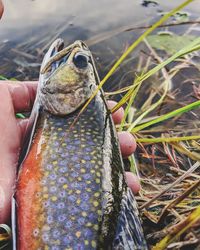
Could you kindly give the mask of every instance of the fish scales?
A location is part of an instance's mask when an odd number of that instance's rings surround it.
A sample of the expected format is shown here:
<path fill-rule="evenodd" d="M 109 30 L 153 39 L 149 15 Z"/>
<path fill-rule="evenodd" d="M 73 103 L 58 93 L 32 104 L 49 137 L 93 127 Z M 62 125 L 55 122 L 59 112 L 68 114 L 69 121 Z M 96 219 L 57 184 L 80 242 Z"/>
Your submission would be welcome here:
<path fill-rule="evenodd" d="M 78 108 L 66 115 L 59 116 L 47 111 L 41 105 L 29 151 L 20 168 L 15 197 L 17 204 L 17 249 L 22 250 L 50 249 L 54 250 L 75 249 L 79 250 L 84 249 L 147 249 L 140 222 L 135 200 L 125 181 L 123 164 L 112 119 L 106 106 L 102 92 L 99 92 L 74 124 L 81 108 Z"/>
<path fill-rule="evenodd" d="M 101 190 L 101 181 L 103 169 L 102 152 L 104 125 L 102 114 L 98 114 L 95 105 L 92 103 L 91 107 L 82 115 L 71 130 L 70 127 L 75 118 L 76 113 L 67 118 L 63 118 L 57 117 L 44 113 L 38 123 L 33 145 L 28 156 L 23 164 L 24 166 L 21 171 L 17 189 L 18 203 L 18 207 L 19 211 L 25 205 L 23 201 L 29 200 L 29 204 L 34 204 L 30 207 L 29 216 L 25 219 L 31 221 L 35 224 L 31 231 L 27 231 L 20 222 L 19 226 L 22 230 L 27 232 L 27 239 L 25 249 L 36 249 L 40 247 L 64 245 L 65 246 L 69 245 L 74 249 L 77 240 L 91 247 L 95 248 L 98 240 L 97 233 L 101 219 L 102 213 L 100 202 Z M 29 163 L 33 158 L 37 160 L 36 168 L 30 168 Z M 34 186 L 31 196 L 28 191 L 26 197 L 26 190 L 30 190 Z M 27 170 L 30 178 L 23 178 L 27 174 Z M 35 212 L 35 218 L 31 218 Z"/>

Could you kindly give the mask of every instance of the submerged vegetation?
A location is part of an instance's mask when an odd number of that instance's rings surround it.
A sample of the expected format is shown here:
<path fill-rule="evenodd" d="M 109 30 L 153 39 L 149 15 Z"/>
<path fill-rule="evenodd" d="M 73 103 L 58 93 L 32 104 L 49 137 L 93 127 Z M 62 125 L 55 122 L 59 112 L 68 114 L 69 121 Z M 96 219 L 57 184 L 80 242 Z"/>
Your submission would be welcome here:
<path fill-rule="evenodd" d="M 123 105 L 125 109 L 125 116 L 121 124 L 116 128 L 120 131 L 130 131 L 134 136 L 138 144 L 138 148 L 136 154 L 130 157 L 130 170 L 137 174 L 141 181 L 142 188 L 137 198 L 141 216 L 143 220 L 144 231 L 149 245 L 151 249 L 197 249 L 200 245 L 200 119 L 200 56 L 198 51 L 200 47 L 200 39 L 192 33 L 195 29 L 200 20 L 193 21 L 181 35 L 169 30 L 167 25 L 157 30 L 167 19 L 179 11 L 193 0 L 188 0 L 170 12 L 166 14 L 157 22 L 144 32 L 123 54 L 100 83 L 99 90 L 122 63 L 129 61 L 128 57 L 137 46 L 141 45 L 138 57 L 132 82 L 125 87 L 106 93 L 107 97 L 123 96 L 113 109 L 112 113 Z M 0 249 L 3 249 L 10 235 L 8 228 L 4 225 L 0 225 Z M 181 23 L 173 23 L 174 28 Z M 24 53 L 27 58 L 33 56 Z M 49 46 L 48 43 L 43 49 Z M 88 103 L 83 108 L 82 112 Z"/>
<path fill-rule="evenodd" d="M 162 33 L 162 38 L 160 32 L 150 36 L 144 36 L 145 32 L 142 37 L 144 47 L 140 54 L 138 62 L 137 71 L 132 85 L 110 94 L 126 93 L 113 110 L 114 111 L 123 105 L 125 106 L 125 117 L 118 129 L 121 130 L 127 130 L 133 133 L 139 146 L 135 157 L 132 155 L 131 164 L 131 170 L 137 173 L 141 181 L 142 189 L 137 197 L 141 215 L 143 219 L 144 229 L 150 248 L 155 249 L 180 249 L 186 247 L 193 249 L 200 247 L 200 172 L 199 168 L 200 164 L 200 113 L 198 108 L 200 107 L 200 82 L 199 73 L 200 69 L 198 60 L 200 45 L 200 39 L 194 37 L 190 34 L 196 24 L 193 25 L 182 36 L 178 36 L 172 32 Z"/>
<path fill-rule="evenodd" d="M 192 1 L 186 1 L 180 6 L 164 16 L 133 43 L 114 65 L 99 85 L 100 89 L 133 49 L 142 42 L 144 47 L 140 54 L 133 84 L 106 95 L 123 94 L 123 97 L 113 109 L 113 112 L 124 105 L 125 109 L 125 116 L 118 130 L 127 130 L 133 133 L 139 145 L 136 156 L 131 156 L 131 170 L 138 174 L 142 185 L 142 189 L 137 197 L 141 215 L 143 219 L 144 230 L 151 249 L 180 249 L 186 247 L 193 249 L 200 247 L 200 177 L 199 173 L 200 159 L 200 113 L 198 109 L 200 105 L 200 82 L 199 73 L 200 69 L 198 60 L 200 45 L 200 39 L 190 34 L 195 28 L 195 23 L 188 28 L 185 33 L 179 36 L 172 32 L 158 32 L 153 35 L 148 35 L 168 18 Z"/>

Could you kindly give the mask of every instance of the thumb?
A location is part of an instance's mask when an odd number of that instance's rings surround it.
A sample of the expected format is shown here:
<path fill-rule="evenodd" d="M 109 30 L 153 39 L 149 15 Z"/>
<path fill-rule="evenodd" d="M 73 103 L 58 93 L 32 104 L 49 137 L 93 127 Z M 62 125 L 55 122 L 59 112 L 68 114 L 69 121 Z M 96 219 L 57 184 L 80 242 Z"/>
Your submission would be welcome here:
<path fill-rule="evenodd" d="M 3 15 L 4 7 L 2 1 L 0 0 L 0 20 L 2 16 Z"/>
<path fill-rule="evenodd" d="M 11 210 L 11 200 L 13 193 L 14 186 L 16 175 L 15 177 L 16 171 L 17 162 L 14 156 L 9 156 L 11 157 L 3 157 L 2 161 L 1 159 L 0 167 L 3 178 L 0 183 L 0 223 L 9 223 Z"/>

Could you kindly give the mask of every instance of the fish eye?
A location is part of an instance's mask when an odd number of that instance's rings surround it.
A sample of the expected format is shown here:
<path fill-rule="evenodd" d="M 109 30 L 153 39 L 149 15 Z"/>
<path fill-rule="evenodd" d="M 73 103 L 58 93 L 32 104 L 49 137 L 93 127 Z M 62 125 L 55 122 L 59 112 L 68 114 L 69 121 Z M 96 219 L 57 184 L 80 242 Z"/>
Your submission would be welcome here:
<path fill-rule="evenodd" d="M 88 57 L 81 53 L 77 53 L 77 55 L 76 53 L 73 59 L 73 62 L 77 68 L 84 69 L 88 66 Z"/>

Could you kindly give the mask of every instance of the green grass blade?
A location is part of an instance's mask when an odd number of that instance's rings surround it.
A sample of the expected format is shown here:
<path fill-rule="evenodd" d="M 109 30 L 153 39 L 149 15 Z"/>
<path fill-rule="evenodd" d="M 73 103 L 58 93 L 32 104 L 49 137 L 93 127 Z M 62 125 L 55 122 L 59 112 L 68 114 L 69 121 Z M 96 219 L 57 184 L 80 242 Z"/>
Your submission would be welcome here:
<path fill-rule="evenodd" d="M 183 107 L 176 110 L 170 112 L 155 119 L 146 123 L 142 124 L 138 126 L 137 126 L 130 131 L 133 133 L 135 133 L 143 129 L 152 125 L 154 125 L 158 123 L 162 122 L 175 116 L 177 116 L 184 113 L 200 107 L 200 100 L 195 102 L 194 102 Z"/>
<path fill-rule="evenodd" d="M 195 136 L 190 136 L 174 137 L 167 137 L 151 138 L 138 138 L 137 137 L 136 142 L 145 143 L 153 144 L 154 143 L 160 143 L 164 142 L 168 143 L 171 142 L 175 142 L 191 140 L 196 140 L 200 139 L 200 135 L 193 135 Z"/>
<path fill-rule="evenodd" d="M 9 80 L 7 78 L 2 75 L 0 75 L 0 80 Z"/>
<path fill-rule="evenodd" d="M 21 113 L 16 113 L 16 118 L 21 119 L 25 119 L 26 117 Z"/>
<path fill-rule="evenodd" d="M 88 105 L 105 83 L 111 76 L 120 65 L 126 58 L 143 40 L 143 39 L 158 27 L 164 22 L 171 16 L 175 14 L 175 13 L 179 11 L 190 3 L 194 1 L 195 0 L 187 0 L 166 14 L 159 20 L 154 24 L 147 30 L 130 46 L 122 55 L 113 66 L 103 79 L 99 84 L 97 89 L 95 90 L 93 94 L 85 104 L 80 111 L 78 117 L 80 116 L 80 115 L 85 109 Z"/>
<path fill-rule="evenodd" d="M 119 131 L 122 131 L 125 123 L 126 121 L 126 119 L 128 115 L 129 111 L 132 106 L 133 102 L 134 102 L 135 98 L 136 97 L 141 85 L 137 85 L 137 86 L 134 90 L 129 100 L 129 102 L 125 109 L 124 116 L 120 125 L 120 127 Z"/>
<path fill-rule="evenodd" d="M 129 132 L 132 131 L 132 130 L 146 115 L 152 111 L 159 105 L 160 105 L 166 96 L 168 91 L 169 85 L 169 81 L 174 75 L 174 74 L 170 76 L 169 79 L 168 78 L 165 82 L 167 83 L 165 87 L 164 92 L 158 101 L 151 105 L 149 109 L 148 109 L 139 116 L 132 124 L 129 128 L 128 130 Z"/>
<path fill-rule="evenodd" d="M 188 0 L 186 1 L 171 11 L 163 16 L 161 19 L 154 24 L 139 37 L 124 53 L 113 66 L 111 69 L 104 78 L 101 82 L 101 85 L 103 85 L 110 77 L 115 71 L 118 67 L 125 59 L 134 49 L 136 47 L 143 41 L 143 39 L 158 27 L 164 22 L 171 16 L 173 15 L 180 10 L 186 6 L 190 3 L 194 1 L 195 0 Z"/>
<path fill-rule="evenodd" d="M 134 85 L 126 94 L 120 101 L 112 110 L 112 112 L 116 111 L 118 109 L 127 101 L 127 97 L 130 97 L 132 92 L 133 92 L 133 88 L 140 84 L 151 76 L 156 73 L 164 67 L 168 65 L 170 63 L 174 61 L 178 58 L 182 56 L 190 53 L 196 50 L 199 50 L 200 48 L 200 38 L 196 38 L 195 40 L 190 43 L 190 44 L 179 51 L 170 57 L 166 60 L 156 66 L 152 69 L 147 72 L 147 73 L 143 75 L 138 77 L 135 82 Z"/>

